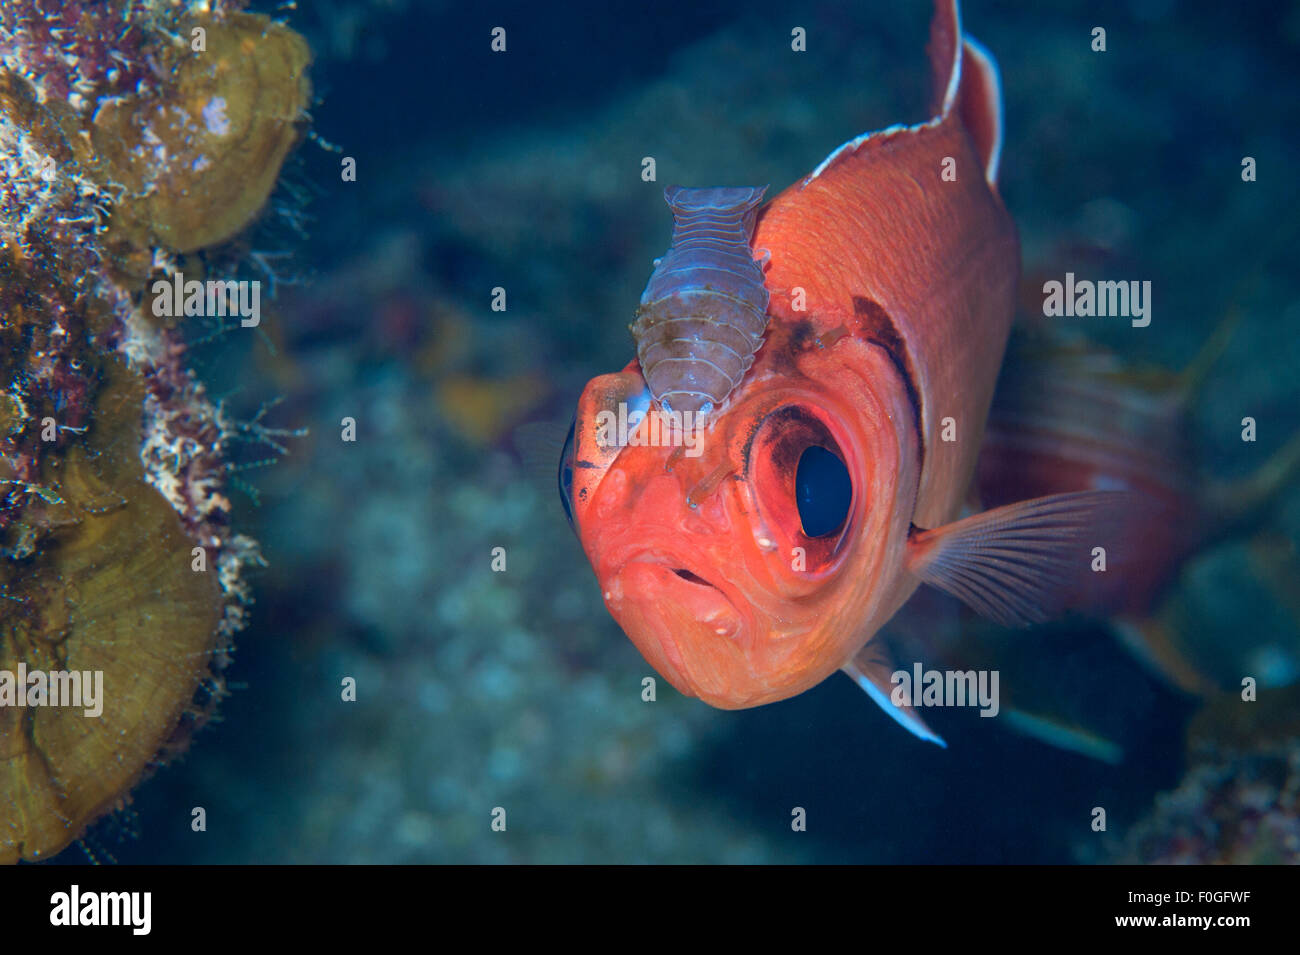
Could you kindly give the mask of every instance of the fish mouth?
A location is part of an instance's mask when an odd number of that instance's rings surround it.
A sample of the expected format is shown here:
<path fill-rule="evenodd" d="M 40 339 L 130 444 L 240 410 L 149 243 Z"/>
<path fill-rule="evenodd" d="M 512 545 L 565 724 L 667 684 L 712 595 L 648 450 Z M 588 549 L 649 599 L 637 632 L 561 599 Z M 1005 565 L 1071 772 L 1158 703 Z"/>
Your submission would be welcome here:
<path fill-rule="evenodd" d="M 611 612 L 643 655 L 677 688 L 688 695 L 706 697 L 716 693 L 715 683 L 721 676 L 706 661 L 720 655 L 731 658 L 744 654 L 740 645 L 747 632 L 744 615 L 725 584 L 708 579 L 678 557 L 642 552 L 623 562 L 607 589 L 607 603 Z"/>
<path fill-rule="evenodd" d="M 645 575 L 653 579 L 663 590 L 664 596 L 687 604 L 704 618 L 711 619 L 722 613 L 729 613 L 739 620 L 738 609 L 727 588 L 702 575 L 676 557 L 642 554 L 625 561 L 619 576 L 625 580 Z"/>
<path fill-rule="evenodd" d="M 719 589 L 708 581 L 692 572 L 684 568 L 673 568 L 673 573 L 680 578 L 694 584 L 707 587 L 714 587 L 714 589 Z"/>

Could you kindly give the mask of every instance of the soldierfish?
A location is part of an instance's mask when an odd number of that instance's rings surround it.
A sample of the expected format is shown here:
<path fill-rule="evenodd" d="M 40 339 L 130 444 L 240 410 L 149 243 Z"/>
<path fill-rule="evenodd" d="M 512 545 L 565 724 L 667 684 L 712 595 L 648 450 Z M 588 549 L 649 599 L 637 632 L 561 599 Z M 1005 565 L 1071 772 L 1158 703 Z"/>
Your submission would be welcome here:
<path fill-rule="evenodd" d="M 700 217 L 715 246 L 707 254 L 683 253 L 676 277 L 656 273 L 642 305 L 657 312 L 634 327 L 643 359 L 653 344 L 680 363 L 660 384 L 647 383 L 648 360 L 588 382 L 561 460 L 560 490 L 610 612 L 648 661 L 679 690 L 720 708 L 746 708 L 795 696 L 843 668 L 896 720 L 921 737 L 940 742 L 911 708 L 889 702 L 891 667 L 874 636 L 922 582 L 936 586 L 1007 626 L 1039 621 L 1053 613 L 1074 571 L 1087 570 L 1089 529 L 1109 495 L 1090 491 L 1046 496 L 958 519 L 970 485 L 1014 309 L 1019 262 L 1017 231 L 996 189 L 1002 126 L 998 72 L 990 55 L 961 32 L 956 2 L 940 0 L 931 28 L 930 55 L 938 102 L 931 120 L 857 136 L 761 209 L 751 209 L 757 189 L 669 190 L 675 216 Z M 695 455 L 651 438 L 651 420 L 684 404 L 709 412 Z M 761 299 L 766 324 L 755 354 L 738 341 L 724 380 L 706 374 L 730 325 L 740 328 Z M 627 443 L 610 441 L 607 425 L 623 408 L 646 415 Z"/>

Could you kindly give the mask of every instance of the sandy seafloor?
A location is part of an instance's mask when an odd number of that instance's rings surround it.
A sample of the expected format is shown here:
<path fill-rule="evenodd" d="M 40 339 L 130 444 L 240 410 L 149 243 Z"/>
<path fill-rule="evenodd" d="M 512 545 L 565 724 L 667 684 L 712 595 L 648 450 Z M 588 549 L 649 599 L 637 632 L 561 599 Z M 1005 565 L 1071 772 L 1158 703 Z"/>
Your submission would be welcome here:
<path fill-rule="evenodd" d="M 1184 728 L 1197 706 L 1144 672 L 1100 627 L 1077 625 L 1014 634 L 1054 650 L 1059 694 L 1093 705 L 1127 753 L 1114 767 L 1046 746 L 966 711 L 935 715 L 947 752 L 908 737 L 840 675 L 796 699 L 749 712 L 717 712 L 660 684 L 657 703 L 641 701 L 641 679 L 652 672 L 603 609 L 593 575 L 554 501 L 553 475 L 529 476 L 514 453 L 511 432 L 522 419 L 567 419 L 585 380 L 624 365 L 633 348 L 626 327 L 670 227 L 662 185 L 771 184 L 774 195 L 858 132 L 926 118 L 928 3 L 651 4 L 616 13 L 606 4 L 496 6 L 340 1 L 290 16 L 317 48 L 315 130 L 341 152 L 304 144 L 255 243 L 281 281 L 261 335 L 232 333 L 195 344 L 191 355 L 214 391 L 244 415 L 277 398 L 269 423 L 307 430 L 275 464 L 242 473 L 260 499 L 240 498 L 240 525 L 259 539 L 269 566 L 256 578 L 257 605 L 229 672 L 233 693 L 185 758 L 139 788 L 132 809 L 93 829 L 87 846 L 124 862 L 1086 862 L 1135 857 L 1124 837 L 1189 770 Z M 1143 330 L 1112 319 L 1075 320 L 1127 357 L 1181 368 L 1234 304 L 1245 318 L 1195 408 L 1206 468 L 1226 476 L 1246 474 L 1300 426 L 1300 291 L 1295 272 L 1300 49 L 1300 6 L 1139 3 L 966 3 L 965 24 L 999 59 L 1007 100 L 1002 192 L 1021 232 L 1026 274 L 1085 272 L 1153 281 L 1154 320 Z M 1196 609 L 1192 641 L 1229 667 L 1262 652 L 1284 681 L 1300 655 L 1300 623 L 1251 574 L 1242 547 L 1226 546 L 1198 560 L 1184 585 Z M 1270 520 L 1284 540 L 1300 540 L 1300 495 L 1292 493 Z M 1195 787 L 1170 802 L 1193 823 L 1210 819 Z M 1257 444 L 1241 443 L 1239 420 L 1248 413 L 1260 421 Z M 508 53 L 487 52 L 493 25 L 507 27 Z M 357 157 L 358 182 L 340 183 L 341 155 Z M 807 27 L 809 52 L 790 52 L 791 27 Z M 1090 52 L 1090 29 L 1107 27 L 1108 52 Z M 1091 807 L 1108 808 L 1108 833 L 1091 831 Z M 640 181 L 641 157 L 657 159 L 658 183 Z M 207 808 L 208 832 L 190 831 L 191 807 Z M 1256 156 L 1259 181 L 1242 183 L 1239 162 Z M 357 418 L 358 441 L 338 440 L 343 416 Z M 489 571 L 494 546 L 507 548 L 507 573 Z M 340 702 L 344 676 L 357 678 L 359 701 Z M 507 312 L 488 308 L 493 286 L 507 288 Z M 794 806 L 807 808 L 808 832 L 790 831 Z M 507 808 L 507 832 L 488 827 L 495 806 Z"/>

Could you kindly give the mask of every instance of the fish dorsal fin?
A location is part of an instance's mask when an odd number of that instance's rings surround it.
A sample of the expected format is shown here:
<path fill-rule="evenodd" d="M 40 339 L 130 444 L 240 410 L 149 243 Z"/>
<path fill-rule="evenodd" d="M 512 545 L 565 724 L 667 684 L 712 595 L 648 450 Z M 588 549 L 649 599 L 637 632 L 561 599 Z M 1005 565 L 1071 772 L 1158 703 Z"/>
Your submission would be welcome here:
<path fill-rule="evenodd" d="M 946 742 L 929 728 L 911 704 L 897 705 L 892 700 L 893 683 L 891 678 L 894 668 L 886 651 L 879 640 L 873 640 L 840 668 L 883 710 L 894 720 L 918 738 L 946 747 Z"/>
<path fill-rule="evenodd" d="M 963 35 L 957 0 L 936 0 L 936 10 L 931 26 L 929 49 L 936 102 L 932 105 L 937 119 L 945 119 L 955 112 L 971 136 L 984 167 L 986 179 L 991 186 L 996 186 L 1002 141 L 1001 86 L 999 72 L 993 57 L 979 42 Z"/>
<path fill-rule="evenodd" d="M 932 80 L 932 112 L 936 119 L 947 116 L 957 102 L 962 82 L 962 36 L 958 0 L 936 0 L 934 15 L 931 22 L 929 43 L 927 49 L 931 64 Z"/>
<path fill-rule="evenodd" d="M 1072 589 L 1090 569 L 1090 556 L 1094 543 L 1107 538 L 1127 496 L 1119 491 L 1083 491 L 1040 497 L 996 508 L 931 530 L 914 529 L 908 543 L 907 568 L 927 583 L 956 597 L 978 613 L 1004 626 L 1015 627 L 1044 622 L 1059 613 Z"/>
<path fill-rule="evenodd" d="M 963 40 L 963 53 L 958 110 L 962 123 L 972 137 L 977 153 L 984 165 L 985 177 L 990 186 L 996 189 L 1002 144 L 1002 109 L 1000 76 L 995 60 L 983 46 L 970 37 Z"/>
<path fill-rule="evenodd" d="M 998 69 L 992 55 L 975 40 L 962 35 L 958 0 L 936 0 L 928 50 L 931 66 L 934 99 L 931 118 L 922 123 L 909 126 L 901 124 L 861 134 L 833 151 L 804 181 L 805 186 L 845 157 L 854 154 L 867 143 L 934 127 L 949 121 L 960 122 L 970 135 L 990 186 L 996 187 L 1002 140 L 1001 88 Z"/>

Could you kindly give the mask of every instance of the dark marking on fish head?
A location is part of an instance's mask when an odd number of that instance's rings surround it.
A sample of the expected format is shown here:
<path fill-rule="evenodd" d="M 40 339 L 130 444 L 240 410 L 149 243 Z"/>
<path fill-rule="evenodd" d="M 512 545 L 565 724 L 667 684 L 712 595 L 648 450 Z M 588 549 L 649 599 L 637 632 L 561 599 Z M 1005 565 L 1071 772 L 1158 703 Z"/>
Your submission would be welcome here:
<path fill-rule="evenodd" d="M 922 420 L 922 397 L 916 383 L 915 371 L 908 348 L 891 316 L 878 302 L 866 296 L 852 296 L 853 313 L 858 321 L 856 333 L 858 337 L 884 349 L 895 365 L 904 383 L 914 415 L 920 452 L 923 462 L 926 449 Z"/>
<path fill-rule="evenodd" d="M 803 376 L 798 366 L 799 356 L 816 347 L 817 331 L 813 318 L 801 316 L 796 318 L 772 321 L 762 348 L 756 358 L 756 366 L 761 366 L 780 376 L 790 378 Z"/>
<path fill-rule="evenodd" d="M 792 352 L 801 351 L 813 346 L 817 338 L 816 330 L 811 318 L 801 318 L 789 325 L 788 340 L 788 349 Z"/>

